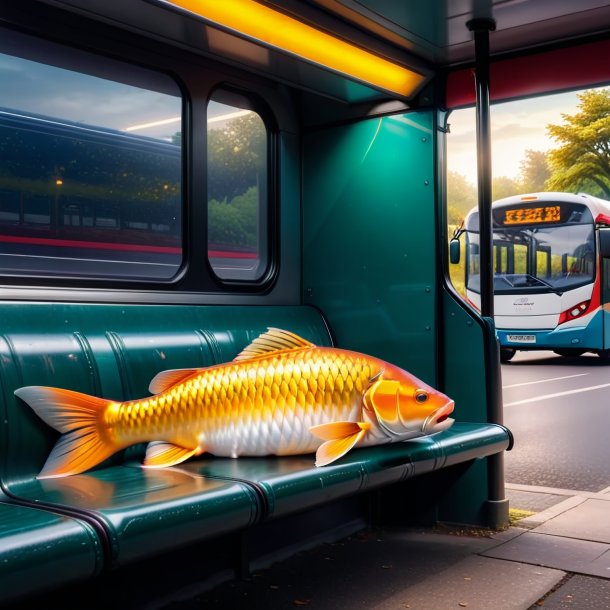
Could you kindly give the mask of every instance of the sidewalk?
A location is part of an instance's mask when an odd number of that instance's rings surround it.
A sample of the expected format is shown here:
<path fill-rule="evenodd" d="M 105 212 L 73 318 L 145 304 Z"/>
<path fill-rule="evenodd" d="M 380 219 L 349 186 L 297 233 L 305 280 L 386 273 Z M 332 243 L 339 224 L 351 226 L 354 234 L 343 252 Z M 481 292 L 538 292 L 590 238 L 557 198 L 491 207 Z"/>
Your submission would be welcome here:
<path fill-rule="evenodd" d="M 456 530 L 366 531 L 334 544 L 325 544 L 255 573 L 248 580 L 227 583 L 195 597 L 165 606 L 167 610 L 289 609 L 332 610 L 367 608 L 378 610 L 444 610 L 466 608 L 470 610 L 527 610 L 531 608 L 591 610 L 610 609 L 610 489 L 595 493 L 514 486 L 506 486 L 511 507 L 535 512 L 506 531 L 492 534 L 479 530 Z"/>

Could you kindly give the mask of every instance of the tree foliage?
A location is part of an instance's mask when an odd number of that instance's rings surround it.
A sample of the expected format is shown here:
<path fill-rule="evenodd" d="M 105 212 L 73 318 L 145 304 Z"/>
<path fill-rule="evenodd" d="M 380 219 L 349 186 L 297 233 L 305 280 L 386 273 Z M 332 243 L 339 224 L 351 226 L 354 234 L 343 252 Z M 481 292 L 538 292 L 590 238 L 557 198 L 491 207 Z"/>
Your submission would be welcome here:
<path fill-rule="evenodd" d="M 552 173 L 546 185 L 549 190 L 567 191 L 576 192 L 580 190 L 610 198 L 610 89 L 605 89 L 583 91 L 579 95 L 579 111 L 573 114 L 562 114 L 564 123 L 560 125 L 548 124 L 547 131 L 561 146 L 549 152 L 549 161 Z"/>
<path fill-rule="evenodd" d="M 239 249 L 255 247 L 257 243 L 259 194 L 258 182 L 266 180 L 266 157 L 267 147 L 265 126 L 259 115 L 252 113 L 227 121 L 221 128 L 208 130 L 208 237 L 211 244 Z"/>
<path fill-rule="evenodd" d="M 219 201 L 213 199 L 208 201 L 208 215 L 209 219 L 208 238 L 210 243 L 218 247 L 228 245 L 249 248 L 255 247 L 257 243 L 257 230 L 258 191 L 257 187 L 251 187 L 244 193 L 235 197 L 228 203 L 226 199 Z"/>
<path fill-rule="evenodd" d="M 519 180 L 504 176 L 498 176 L 492 178 L 492 200 L 495 200 L 519 194 L 521 191 L 521 184 Z"/>
<path fill-rule="evenodd" d="M 545 190 L 546 183 L 550 177 L 551 173 L 546 152 L 527 149 L 525 152 L 525 156 L 520 165 L 521 173 L 521 192 L 528 193 L 541 192 Z"/>
<path fill-rule="evenodd" d="M 477 191 L 475 186 L 467 180 L 465 176 L 455 171 L 449 171 L 447 177 L 448 223 L 451 225 L 459 224 L 464 218 L 470 209 L 477 204 Z"/>
<path fill-rule="evenodd" d="M 245 193 L 247 189 L 258 183 L 259 174 L 264 174 L 266 163 L 266 131 L 263 123 L 259 115 L 254 112 L 242 117 L 227 121 L 223 128 L 208 130 L 208 198 L 220 201 L 225 199 L 230 200 L 236 196 Z"/>

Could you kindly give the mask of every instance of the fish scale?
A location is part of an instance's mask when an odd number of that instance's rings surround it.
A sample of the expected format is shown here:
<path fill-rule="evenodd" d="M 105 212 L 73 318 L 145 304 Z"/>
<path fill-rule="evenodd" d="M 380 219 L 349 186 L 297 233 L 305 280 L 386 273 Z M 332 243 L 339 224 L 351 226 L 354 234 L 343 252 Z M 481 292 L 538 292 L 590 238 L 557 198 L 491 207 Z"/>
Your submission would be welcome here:
<path fill-rule="evenodd" d="M 62 433 L 39 476 L 43 478 L 64 476 L 85 471 L 118 451 L 136 443 L 149 442 L 144 465 L 148 467 L 170 466 L 206 452 L 219 456 L 291 455 L 316 451 L 316 466 L 328 465 L 356 446 L 366 446 L 399 441 L 444 430 L 453 422 L 447 417 L 453 410 L 453 401 L 405 371 L 387 362 L 364 354 L 333 348 L 318 347 L 287 331 L 270 329 L 248 345 L 232 362 L 206 368 L 162 371 L 150 383 L 151 396 L 122 403 L 58 388 L 31 386 L 18 389 L 15 394 L 30 405 L 42 419 Z"/>

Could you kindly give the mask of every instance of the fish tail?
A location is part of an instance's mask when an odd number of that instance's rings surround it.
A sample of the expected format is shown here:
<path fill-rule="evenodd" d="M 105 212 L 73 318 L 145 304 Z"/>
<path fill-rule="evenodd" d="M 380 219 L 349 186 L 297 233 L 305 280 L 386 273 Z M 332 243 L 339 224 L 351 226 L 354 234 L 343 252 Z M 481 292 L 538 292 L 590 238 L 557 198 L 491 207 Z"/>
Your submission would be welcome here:
<path fill-rule="evenodd" d="M 113 401 L 63 389 L 41 386 L 29 386 L 17 389 L 14 394 L 25 401 L 43 421 L 62 433 L 37 478 L 56 478 L 80 473 L 95 466 L 115 453 L 119 448 L 108 440 L 108 436 L 105 432 L 104 415 L 107 408 Z"/>

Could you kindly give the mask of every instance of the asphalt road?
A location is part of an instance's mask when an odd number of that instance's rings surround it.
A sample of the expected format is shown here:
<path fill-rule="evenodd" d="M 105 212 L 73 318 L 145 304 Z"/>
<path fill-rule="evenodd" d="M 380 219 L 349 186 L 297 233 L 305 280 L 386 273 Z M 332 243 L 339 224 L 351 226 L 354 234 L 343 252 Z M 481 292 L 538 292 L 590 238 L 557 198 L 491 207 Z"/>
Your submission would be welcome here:
<path fill-rule="evenodd" d="M 504 420 L 515 436 L 515 447 L 505 455 L 505 477 L 508 484 L 528 485 L 597 492 L 610 486 L 610 364 L 590 353 L 577 358 L 565 358 L 550 352 L 519 352 L 510 363 L 502 365 Z"/>

